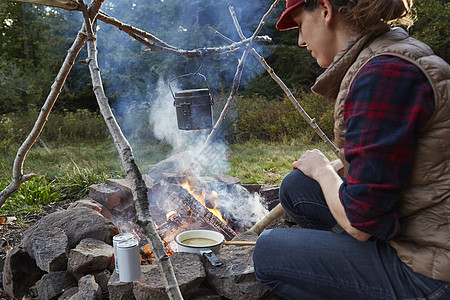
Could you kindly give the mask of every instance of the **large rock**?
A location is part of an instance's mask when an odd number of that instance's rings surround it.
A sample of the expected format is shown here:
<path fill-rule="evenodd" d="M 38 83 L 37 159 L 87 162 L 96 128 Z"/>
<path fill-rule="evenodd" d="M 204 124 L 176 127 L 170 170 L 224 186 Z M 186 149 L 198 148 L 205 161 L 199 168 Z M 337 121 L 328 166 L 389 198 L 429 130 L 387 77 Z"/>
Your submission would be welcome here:
<path fill-rule="evenodd" d="M 14 298 L 20 298 L 24 296 L 30 287 L 31 287 L 41 278 L 44 273 L 37 266 L 34 260 L 24 249 L 19 246 L 7 253 L 3 271 L 3 290 L 10 296 Z"/>
<path fill-rule="evenodd" d="M 109 299 L 112 300 L 134 300 L 136 299 L 133 293 L 133 282 L 121 282 L 119 279 L 119 275 L 115 272 L 113 272 L 108 282 L 108 287 Z"/>
<path fill-rule="evenodd" d="M 78 286 L 76 286 L 64 291 L 62 295 L 58 297 L 58 300 L 68 300 L 73 296 L 78 293 Z"/>
<path fill-rule="evenodd" d="M 125 219 L 133 218 L 136 213 L 133 200 L 131 185 L 127 179 L 109 179 L 106 184 L 97 184 L 89 186 L 89 196 L 96 201 L 100 203 L 110 211 L 114 215 L 116 219 Z"/>
<path fill-rule="evenodd" d="M 279 198 L 279 187 L 277 186 L 269 186 L 265 187 L 260 190 L 260 194 L 263 199 L 264 204 L 266 208 L 270 211 L 271 210 L 279 203 L 280 203 Z"/>
<path fill-rule="evenodd" d="M 67 262 L 69 249 L 68 248 L 68 239 L 64 231 L 60 228 L 55 227 L 45 228 L 34 231 L 33 235 L 25 235 L 21 243 L 23 248 L 25 249 L 36 262 L 37 266 L 43 271 L 50 272 L 63 271 L 67 269 Z"/>
<path fill-rule="evenodd" d="M 192 253 L 174 253 L 170 258 L 183 298 L 187 299 L 196 292 L 204 281 L 206 274 L 199 255 Z M 164 300 L 169 299 L 165 290 L 165 287 L 161 277 L 159 269 L 157 265 L 146 265 L 142 267 L 142 276 L 133 282 L 133 294 L 137 300 Z"/>
<path fill-rule="evenodd" d="M 75 248 L 70 250 L 68 262 L 68 270 L 69 270 L 75 273 L 87 273 L 96 271 L 100 271 L 108 268 L 112 264 L 113 260 L 114 251 L 112 246 L 105 243 L 99 240 L 90 238 L 86 238 L 81 241 Z"/>
<path fill-rule="evenodd" d="M 87 275 L 83 277 L 78 281 L 78 293 L 77 293 L 68 299 L 70 300 L 101 300 L 102 298 L 102 292 L 100 286 L 97 284 L 93 275 Z"/>
<path fill-rule="evenodd" d="M 61 271 L 59 272 L 53 272 L 45 275 L 36 283 L 36 287 L 38 294 L 38 299 L 43 300 L 51 299 L 55 297 L 60 296 L 64 291 L 77 286 L 77 282 L 72 273 L 67 271 Z"/>
<path fill-rule="evenodd" d="M 210 264 L 206 263 L 205 268 L 207 275 L 207 281 L 210 287 L 222 296 L 232 300 L 238 300 L 242 299 L 251 300 L 267 299 L 271 294 L 269 290 L 263 285 L 257 281 L 254 275 L 253 256 L 253 246 L 237 246 L 227 245 L 221 249 L 217 256 L 224 264 L 219 267 L 215 267 Z M 246 232 L 235 237 L 233 240 L 256 241 L 257 235 L 251 232 Z"/>
<path fill-rule="evenodd" d="M 69 250 L 73 248 L 84 238 L 95 238 L 112 246 L 112 237 L 120 232 L 119 228 L 113 223 L 105 218 L 97 212 L 87 208 L 77 208 L 68 210 L 58 211 L 48 215 L 39 220 L 36 224 L 26 230 L 23 236 L 23 240 L 29 239 L 37 232 L 45 230 L 50 227 L 54 227 L 61 228 L 65 233 L 68 239 Z"/>
<path fill-rule="evenodd" d="M 92 199 L 92 198 L 87 197 L 82 199 L 81 199 L 71 204 L 68 208 L 69 209 L 86 208 L 91 209 L 101 214 L 105 218 L 114 222 L 114 218 L 110 211 L 98 202 Z"/>
<path fill-rule="evenodd" d="M 109 210 L 111 210 L 115 207 L 119 205 L 123 199 L 130 198 L 131 194 L 117 187 L 106 184 L 94 184 L 89 187 L 89 197 L 93 199 L 98 202 L 104 206 Z"/>
<path fill-rule="evenodd" d="M 108 283 L 111 277 L 111 272 L 108 270 L 105 270 L 101 271 L 90 273 L 94 276 L 95 280 L 100 287 L 101 287 L 103 295 L 106 297 L 108 296 Z"/>

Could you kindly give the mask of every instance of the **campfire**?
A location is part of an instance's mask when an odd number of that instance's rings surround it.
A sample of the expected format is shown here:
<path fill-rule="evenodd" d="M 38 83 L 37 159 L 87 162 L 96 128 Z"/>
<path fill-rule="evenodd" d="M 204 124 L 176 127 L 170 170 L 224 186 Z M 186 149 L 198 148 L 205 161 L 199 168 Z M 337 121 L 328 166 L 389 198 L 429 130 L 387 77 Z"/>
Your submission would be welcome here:
<path fill-rule="evenodd" d="M 219 179 L 212 176 L 197 176 L 187 173 L 183 175 L 165 174 L 156 182 L 154 182 L 149 190 L 149 202 L 155 227 L 165 246 L 166 254 L 171 255 L 179 250 L 173 238 L 181 232 L 194 229 L 203 229 L 221 232 L 227 241 L 231 240 L 237 233 L 245 231 L 267 212 L 260 202 L 260 197 L 252 194 L 240 185 L 229 182 L 224 182 L 224 175 Z M 140 229 L 132 221 L 128 216 L 118 222 L 122 232 L 131 232 L 139 242 L 140 246 L 141 264 L 150 264 L 154 258 L 152 251 Z M 259 209 L 260 215 L 255 215 L 254 207 Z M 245 213 L 243 207 L 253 207 Z"/>

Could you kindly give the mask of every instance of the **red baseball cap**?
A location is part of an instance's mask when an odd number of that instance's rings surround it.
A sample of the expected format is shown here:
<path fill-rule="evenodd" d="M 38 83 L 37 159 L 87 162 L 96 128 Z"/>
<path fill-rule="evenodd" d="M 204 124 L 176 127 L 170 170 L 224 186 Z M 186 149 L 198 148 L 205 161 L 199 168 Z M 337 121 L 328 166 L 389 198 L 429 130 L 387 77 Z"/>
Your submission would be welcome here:
<path fill-rule="evenodd" d="M 297 23 L 292 19 L 291 15 L 292 11 L 301 5 L 306 1 L 304 0 L 287 0 L 286 3 L 286 9 L 282 14 L 276 25 L 276 28 L 281 31 L 287 30 L 299 27 Z"/>

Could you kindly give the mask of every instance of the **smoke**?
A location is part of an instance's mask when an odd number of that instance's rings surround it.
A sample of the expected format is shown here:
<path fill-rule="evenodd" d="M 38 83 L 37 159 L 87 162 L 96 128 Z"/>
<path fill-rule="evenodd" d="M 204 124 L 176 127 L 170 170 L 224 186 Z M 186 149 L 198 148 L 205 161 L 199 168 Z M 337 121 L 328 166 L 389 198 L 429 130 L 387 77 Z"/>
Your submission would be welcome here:
<path fill-rule="evenodd" d="M 229 169 L 229 165 L 226 156 L 228 148 L 226 141 L 219 138 L 215 139 L 212 144 L 207 147 L 202 151 L 206 139 L 211 130 L 210 129 L 196 130 L 180 130 L 178 127 L 178 122 L 176 113 L 176 109 L 174 105 L 174 99 L 167 85 L 163 81 L 159 81 L 155 92 L 156 96 L 155 100 L 151 105 L 149 111 L 149 122 L 152 128 L 154 134 L 157 139 L 162 140 L 168 143 L 172 146 L 172 154 L 184 152 L 196 153 L 195 161 L 208 168 L 209 172 L 220 173 L 226 173 Z M 176 86 L 174 91 L 179 90 Z"/>
<path fill-rule="evenodd" d="M 100 22 L 98 34 L 99 62 L 104 79 L 106 92 L 111 101 L 114 111 L 125 134 L 136 135 L 136 130 L 144 131 L 151 130 L 154 139 L 165 142 L 171 146 L 171 155 L 187 152 L 194 153 L 192 157 L 185 156 L 184 160 L 193 159 L 211 174 L 226 174 L 230 168 L 227 158 L 228 146 L 225 140 L 219 135 L 200 153 L 210 130 L 178 130 L 176 110 L 173 104 L 174 100 L 168 86 L 168 81 L 176 76 L 194 72 L 200 64 L 213 93 L 230 90 L 241 51 L 227 56 L 191 60 L 165 53 L 150 52 L 146 47 L 111 26 Z M 192 49 L 227 45 L 227 42 L 218 37 L 210 30 L 209 25 L 235 41 L 240 41 L 227 6 L 233 5 L 245 35 L 249 37 L 256 28 L 262 16 L 272 4 L 272 0 L 258 1 L 249 1 L 227 0 L 221 1 L 205 0 L 179 1 L 149 0 L 138 0 L 133 2 L 123 1 L 116 3 L 106 1 L 102 8 L 107 13 L 123 22 L 145 30 L 177 48 L 184 49 Z M 231 188 L 218 182 L 214 188 L 219 195 L 220 205 L 230 214 L 230 218 L 252 223 L 260 219 L 267 213 L 257 195 L 250 195 L 241 185 Z M 266 70 L 249 56 L 241 82 L 241 86 Z M 266 27 L 260 34 L 267 34 Z M 265 49 L 264 56 L 271 54 Z M 183 89 L 183 85 L 174 89 Z"/>

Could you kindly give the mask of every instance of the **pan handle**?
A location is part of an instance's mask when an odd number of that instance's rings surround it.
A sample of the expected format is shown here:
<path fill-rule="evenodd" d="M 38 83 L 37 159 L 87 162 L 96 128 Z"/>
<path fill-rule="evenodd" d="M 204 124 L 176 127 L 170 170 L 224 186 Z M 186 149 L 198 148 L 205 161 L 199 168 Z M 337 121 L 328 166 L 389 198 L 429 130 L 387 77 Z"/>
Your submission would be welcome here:
<path fill-rule="evenodd" d="M 221 266 L 223 264 L 212 251 L 213 250 L 202 250 L 201 253 L 212 265 L 213 266 Z"/>

